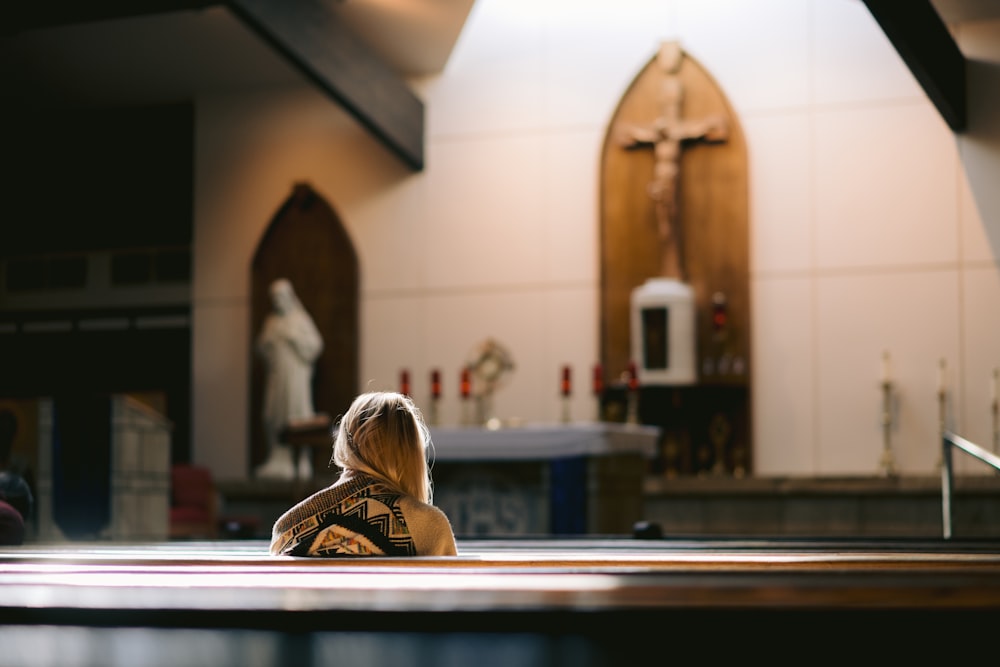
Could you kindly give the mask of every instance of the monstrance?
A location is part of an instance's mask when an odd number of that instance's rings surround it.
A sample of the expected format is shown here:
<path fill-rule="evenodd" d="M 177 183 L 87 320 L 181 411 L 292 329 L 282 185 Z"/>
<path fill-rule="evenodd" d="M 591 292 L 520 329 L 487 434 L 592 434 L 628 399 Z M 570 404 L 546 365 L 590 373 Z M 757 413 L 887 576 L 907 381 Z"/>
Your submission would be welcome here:
<path fill-rule="evenodd" d="M 493 338 L 488 338 L 475 347 L 470 354 L 466 365 L 470 372 L 473 382 L 472 390 L 476 399 L 478 423 L 496 427 L 500 421 L 492 414 L 494 394 L 509 381 L 514 365 L 513 359 L 508 349 Z"/>

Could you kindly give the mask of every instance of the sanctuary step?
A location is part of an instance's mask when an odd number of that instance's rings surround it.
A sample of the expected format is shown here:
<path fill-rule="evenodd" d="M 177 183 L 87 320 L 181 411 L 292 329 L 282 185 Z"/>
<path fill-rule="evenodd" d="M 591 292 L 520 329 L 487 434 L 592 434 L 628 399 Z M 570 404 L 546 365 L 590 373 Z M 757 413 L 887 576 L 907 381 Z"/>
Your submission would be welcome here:
<path fill-rule="evenodd" d="M 664 534 L 856 537 L 942 537 L 943 529 L 941 480 L 939 476 L 908 477 L 736 478 L 710 477 L 646 477 L 643 487 L 644 519 L 658 525 Z M 1000 537 L 1000 476 L 969 475 L 955 477 L 952 503 L 954 536 L 977 538 Z"/>
<path fill-rule="evenodd" d="M 671 479 L 647 475 L 642 482 L 641 520 L 656 525 L 665 536 L 729 537 L 733 536 L 859 538 L 940 538 L 942 534 L 941 482 L 938 477 L 745 478 L 715 477 L 682 477 Z M 274 519 L 296 500 L 334 480 L 329 474 L 305 483 L 270 481 L 225 481 L 218 483 L 228 514 L 260 516 L 257 537 L 267 537 Z M 953 536 L 967 538 L 1000 538 L 1000 476 L 960 476 L 955 478 Z M 631 533 L 631 524 L 602 534 L 619 535 Z"/>
<path fill-rule="evenodd" d="M 659 428 L 638 425 L 600 422 L 581 422 L 569 424 L 532 423 L 496 428 L 464 427 L 432 427 L 434 501 L 449 517 L 457 535 L 629 534 L 634 524 L 643 518 L 642 484 L 648 461 L 653 459 Z M 260 525 L 268 532 L 275 519 L 293 503 L 334 481 L 328 470 L 311 479 L 220 482 L 224 511 L 240 515 L 260 513 Z"/>

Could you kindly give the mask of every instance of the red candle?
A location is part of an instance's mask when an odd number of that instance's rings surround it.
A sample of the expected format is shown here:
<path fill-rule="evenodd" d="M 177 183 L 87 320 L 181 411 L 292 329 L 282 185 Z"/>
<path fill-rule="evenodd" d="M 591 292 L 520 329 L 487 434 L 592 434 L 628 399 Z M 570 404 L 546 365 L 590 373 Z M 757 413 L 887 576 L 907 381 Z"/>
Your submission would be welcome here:
<path fill-rule="evenodd" d="M 564 397 L 570 396 L 571 392 L 571 367 L 567 365 L 562 367 L 561 392 Z"/>
<path fill-rule="evenodd" d="M 409 396 L 410 394 L 410 381 L 409 374 L 408 370 L 403 369 L 400 376 L 401 388 L 400 393 Z"/>
<path fill-rule="evenodd" d="M 593 393 L 599 397 L 603 392 L 603 370 L 601 364 L 595 364 L 593 371 Z"/>
<path fill-rule="evenodd" d="M 461 372 L 460 387 L 461 395 L 463 399 L 469 398 L 471 391 L 471 383 L 470 372 L 468 368 L 464 367 Z"/>
<path fill-rule="evenodd" d="M 434 369 L 431 374 L 431 391 L 433 399 L 438 399 L 441 394 L 441 385 L 440 370 Z"/>
<path fill-rule="evenodd" d="M 726 327 L 728 317 L 727 312 L 726 296 L 721 292 L 716 292 L 712 298 L 712 323 L 713 329 L 716 334 L 722 333 Z"/>
<path fill-rule="evenodd" d="M 638 380 L 636 363 L 634 361 L 630 361 L 628 371 L 628 386 L 629 390 L 633 391 L 637 390 L 639 385 Z"/>

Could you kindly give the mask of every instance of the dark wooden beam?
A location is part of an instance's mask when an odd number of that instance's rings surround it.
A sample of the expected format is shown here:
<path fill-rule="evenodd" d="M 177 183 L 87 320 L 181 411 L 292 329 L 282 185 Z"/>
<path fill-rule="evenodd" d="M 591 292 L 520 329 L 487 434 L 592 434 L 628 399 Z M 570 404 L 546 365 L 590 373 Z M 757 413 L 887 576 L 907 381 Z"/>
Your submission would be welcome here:
<path fill-rule="evenodd" d="M 966 65 L 964 57 L 943 21 L 929 0 L 864 0 L 866 6 L 952 130 L 959 133 L 967 128 L 966 80 Z"/>
<path fill-rule="evenodd" d="M 414 170 L 422 170 L 424 163 L 424 104 L 399 76 L 371 52 L 323 3 L 316 0 L 231 0 L 226 4 L 237 16 L 282 54 L 312 81 L 335 100 Z"/>
<path fill-rule="evenodd" d="M 0 35 L 10 35 L 29 30 L 49 28 L 59 26 L 158 14 L 169 12 L 201 9 L 222 4 L 221 0 L 86 0 L 50 0 L 46 2 L 7 2 L 0 12 Z"/>
<path fill-rule="evenodd" d="M 424 104 L 399 76 L 373 53 L 319 0 L 171 0 L 51 0 L 43 3 L 9 2 L 0 7 L 0 35 L 11 35 L 26 31 L 66 25 L 225 6 L 338 104 L 344 108 L 383 144 L 414 170 L 422 170 L 424 163 Z"/>

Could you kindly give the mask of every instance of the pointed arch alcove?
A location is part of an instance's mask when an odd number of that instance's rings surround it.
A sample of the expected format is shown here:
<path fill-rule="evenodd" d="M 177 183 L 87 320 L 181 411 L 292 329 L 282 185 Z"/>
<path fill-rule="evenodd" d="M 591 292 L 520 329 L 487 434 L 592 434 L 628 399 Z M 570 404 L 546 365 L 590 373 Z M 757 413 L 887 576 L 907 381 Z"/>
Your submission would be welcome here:
<path fill-rule="evenodd" d="M 269 288 L 274 279 L 285 278 L 290 280 L 302 304 L 311 315 L 324 340 L 324 348 L 314 367 L 313 394 L 315 411 L 335 417 L 347 410 L 358 388 L 359 328 L 359 264 L 356 251 L 350 237 L 333 207 L 307 183 L 295 183 L 289 197 L 281 204 L 259 242 L 251 267 L 251 342 L 255 339 L 271 307 Z M 251 344 L 250 438 L 250 471 L 265 461 L 267 449 L 262 420 L 265 367 Z M 316 451 L 313 470 L 327 470 L 329 452 Z"/>
<path fill-rule="evenodd" d="M 679 64 L 670 75 L 683 91 L 678 113 L 682 119 L 724 118 L 727 133 L 723 141 L 681 141 L 677 149 L 676 220 L 682 231 L 681 265 L 686 267 L 686 281 L 695 294 L 697 379 L 693 386 L 641 388 L 640 393 L 640 420 L 663 427 L 660 457 L 653 469 L 666 474 L 748 474 L 751 469 L 750 414 L 751 358 L 750 335 L 748 185 L 746 143 L 737 116 L 717 83 L 695 59 L 681 49 Z M 656 166 L 656 147 L 626 149 L 621 134 L 625 127 L 653 127 L 664 115 L 665 70 L 655 54 L 629 85 L 610 120 L 602 147 L 600 184 L 600 362 L 613 384 L 627 369 L 632 355 L 630 347 L 630 298 L 633 290 L 661 273 L 662 261 L 656 209 L 650 188 Z M 714 319 L 720 306 L 713 301 L 721 294 L 724 326 Z"/>

